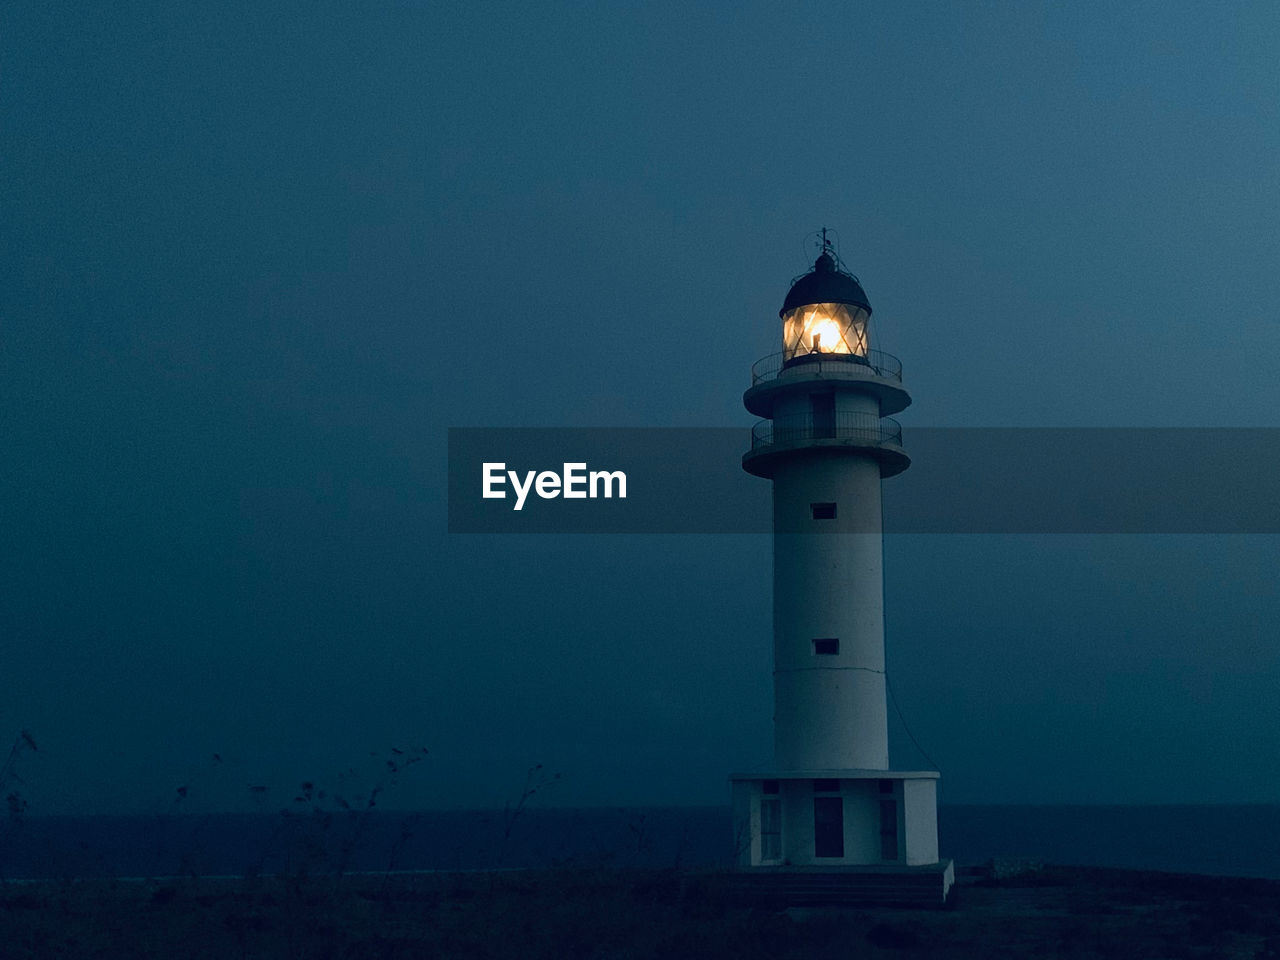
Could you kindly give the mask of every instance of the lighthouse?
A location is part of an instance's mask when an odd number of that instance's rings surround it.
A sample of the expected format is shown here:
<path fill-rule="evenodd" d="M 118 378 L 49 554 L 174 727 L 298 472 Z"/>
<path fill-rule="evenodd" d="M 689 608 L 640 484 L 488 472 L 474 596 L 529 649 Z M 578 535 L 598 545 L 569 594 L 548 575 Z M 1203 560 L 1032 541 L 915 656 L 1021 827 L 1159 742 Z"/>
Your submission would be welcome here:
<path fill-rule="evenodd" d="M 773 766 L 731 777 L 737 865 L 755 872 L 812 872 L 825 867 L 830 874 L 929 877 L 934 897 L 940 879 L 943 899 L 950 885 L 951 863 L 938 860 L 937 771 L 891 769 L 887 718 L 881 484 L 910 467 L 899 424 L 891 417 L 911 404 L 898 359 L 870 348 L 872 307 L 860 281 L 845 268 L 823 230 L 821 251 L 810 270 L 794 280 L 780 308 L 782 350 L 756 363 L 743 399 L 747 410 L 759 417 L 742 462 L 745 471 L 772 482 L 773 532 Z"/>

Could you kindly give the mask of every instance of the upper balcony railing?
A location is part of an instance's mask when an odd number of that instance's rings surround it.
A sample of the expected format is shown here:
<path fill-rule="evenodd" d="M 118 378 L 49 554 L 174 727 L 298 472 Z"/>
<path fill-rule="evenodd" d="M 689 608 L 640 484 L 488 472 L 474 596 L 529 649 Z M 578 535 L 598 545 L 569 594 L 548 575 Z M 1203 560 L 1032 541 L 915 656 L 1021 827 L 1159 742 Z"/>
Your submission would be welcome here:
<path fill-rule="evenodd" d="M 803 415 L 783 417 L 775 420 L 761 420 L 752 427 L 752 452 L 778 444 L 799 444 L 817 440 L 837 440 L 850 442 L 858 446 L 902 445 L 902 432 L 900 424 L 893 418 L 882 418 L 870 413 L 842 412 L 826 418 Z"/>
<path fill-rule="evenodd" d="M 875 375 L 902 382 L 902 365 L 896 356 L 877 350 L 870 350 L 865 357 L 854 354 L 815 354 L 799 355 L 788 369 L 802 368 L 820 376 L 826 373 L 836 373 L 847 372 L 852 363 L 868 369 Z M 778 377 L 784 366 L 784 352 L 779 352 L 762 358 L 752 366 L 752 386 Z"/>

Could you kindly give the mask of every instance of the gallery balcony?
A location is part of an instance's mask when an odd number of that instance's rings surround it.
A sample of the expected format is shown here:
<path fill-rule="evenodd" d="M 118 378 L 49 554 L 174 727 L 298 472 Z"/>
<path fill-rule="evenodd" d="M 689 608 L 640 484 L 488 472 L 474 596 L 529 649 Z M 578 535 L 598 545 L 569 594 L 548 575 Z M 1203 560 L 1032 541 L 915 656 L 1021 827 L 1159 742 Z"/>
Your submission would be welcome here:
<path fill-rule="evenodd" d="M 867 413 L 841 412 L 827 417 L 814 417 L 810 415 L 791 416 L 759 421 L 751 430 L 751 450 L 743 456 L 743 466 L 749 472 L 759 476 L 772 477 L 774 464 L 781 456 L 790 456 L 802 451 L 844 452 L 872 457 L 880 462 L 882 477 L 892 476 L 905 470 L 911 462 L 903 448 L 901 426 L 895 419 Z"/>
<path fill-rule="evenodd" d="M 776 403 L 781 398 L 827 386 L 856 390 L 876 397 L 882 413 L 893 414 L 905 409 L 910 404 L 910 397 L 902 382 L 902 365 L 896 357 L 881 351 L 871 350 L 864 354 L 815 352 L 789 356 L 785 351 L 770 355 L 756 362 L 752 368 L 752 385 L 744 394 L 743 401 L 749 411 L 763 417 L 771 417 Z"/>

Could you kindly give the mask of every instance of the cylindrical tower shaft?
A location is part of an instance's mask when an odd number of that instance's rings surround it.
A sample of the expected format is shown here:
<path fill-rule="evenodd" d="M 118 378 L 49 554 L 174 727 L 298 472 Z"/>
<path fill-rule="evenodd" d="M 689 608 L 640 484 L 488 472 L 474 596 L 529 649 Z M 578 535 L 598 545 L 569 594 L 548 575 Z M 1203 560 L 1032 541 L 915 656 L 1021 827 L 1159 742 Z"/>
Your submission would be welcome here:
<path fill-rule="evenodd" d="M 836 451 L 818 451 L 779 462 L 773 475 L 774 537 L 774 627 L 775 763 L 782 769 L 889 768 L 884 666 L 882 539 L 880 525 L 880 463 L 872 457 Z"/>
<path fill-rule="evenodd" d="M 868 348 L 871 306 L 855 276 L 841 270 L 826 245 L 813 270 L 793 283 L 782 309 L 784 352 L 755 365 L 752 386 L 743 396 L 748 409 L 766 418 L 753 429 L 751 451 L 742 458 L 745 470 L 772 480 L 774 516 L 774 624 L 775 766 L 784 771 L 889 770 L 885 669 L 881 508 L 881 479 L 904 471 L 909 464 L 897 423 L 886 417 L 910 404 L 896 359 Z"/>

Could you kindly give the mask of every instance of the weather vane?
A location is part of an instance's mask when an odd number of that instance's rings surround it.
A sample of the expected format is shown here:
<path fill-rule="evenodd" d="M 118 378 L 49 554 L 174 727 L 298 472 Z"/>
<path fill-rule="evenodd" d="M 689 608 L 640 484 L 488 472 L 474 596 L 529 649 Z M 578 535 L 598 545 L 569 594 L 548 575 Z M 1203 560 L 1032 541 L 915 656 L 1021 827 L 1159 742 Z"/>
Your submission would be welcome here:
<path fill-rule="evenodd" d="M 814 234 L 815 238 L 815 245 L 819 247 L 821 254 L 829 254 L 838 263 L 839 259 L 833 239 L 828 236 L 828 228 L 824 226 Z"/>

